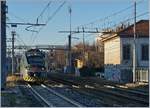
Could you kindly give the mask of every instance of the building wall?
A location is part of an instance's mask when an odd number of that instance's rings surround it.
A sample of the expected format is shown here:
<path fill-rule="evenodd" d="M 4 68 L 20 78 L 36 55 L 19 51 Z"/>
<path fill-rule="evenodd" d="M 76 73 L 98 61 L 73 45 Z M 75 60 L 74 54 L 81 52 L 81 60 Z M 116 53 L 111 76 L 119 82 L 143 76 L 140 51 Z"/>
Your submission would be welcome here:
<path fill-rule="evenodd" d="M 120 38 L 118 37 L 115 38 L 110 40 L 105 41 L 104 44 L 104 63 L 105 65 L 110 64 L 115 64 L 113 65 L 120 64 Z"/>
<path fill-rule="evenodd" d="M 133 52 L 133 44 L 132 46 L 133 42 L 133 38 L 121 38 L 121 48 L 120 46 L 121 50 L 120 48 L 121 54 L 121 64 L 127 66 L 132 66 Z M 139 39 L 135 39 L 137 40 L 136 42 L 137 44 L 136 45 L 137 55 L 136 53 L 137 57 L 137 63 L 139 64 L 136 64 L 140 67 L 148 67 L 149 65 L 149 61 L 142 61 L 141 56 L 142 52 L 141 45 L 145 44 L 149 44 L 149 38 L 137 38 Z M 128 60 L 124 61 L 126 60 L 123 60 L 123 55 L 122 57 L 123 53 L 122 55 L 123 49 L 123 44 L 130 44 L 131 46 L 131 59 L 127 61 Z"/>

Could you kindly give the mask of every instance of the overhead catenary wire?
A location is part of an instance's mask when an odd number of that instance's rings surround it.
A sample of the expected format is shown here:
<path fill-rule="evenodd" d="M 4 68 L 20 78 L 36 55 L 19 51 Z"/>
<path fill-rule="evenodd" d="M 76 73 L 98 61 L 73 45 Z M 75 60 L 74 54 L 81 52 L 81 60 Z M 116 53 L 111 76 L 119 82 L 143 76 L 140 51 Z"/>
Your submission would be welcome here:
<path fill-rule="evenodd" d="M 25 29 L 28 31 L 32 32 L 31 35 L 31 45 L 33 42 L 33 38 L 36 38 L 34 37 L 33 37 L 35 33 L 38 33 L 40 31 L 36 30 L 35 31 L 35 26 L 29 26 Z M 50 6 L 52 2 L 53 1 L 49 1 L 42 11 L 41 12 L 37 18 L 36 21 L 37 25 L 39 22 L 39 18 L 43 16 L 43 15 Z M 42 27 L 41 26 L 41 28 L 42 28 Z M 31 28 L 32 28 L 32 29 L 31 30 Z"/>
<path fill-rule="evenodd" d="M 44 14 L 44 10 L 40 13 L 40 15 L 37 17 L 40 18 Z M 39 29 L 38 33 L 35 33 L 36 35 L 38 35 L 39 33 L 44 27 L 42 27 Z M 35 38 L 33 38 L 33 44 L 35 40 L 37 38 L 37 36 Z M 132 20 L 132 18 L 130 18 L 126 20 Z M 48 6 L 48 3 L 44 9 Z M 122 10 L 123 12 L 126 11 L 125 8 L 124 11 Z M 93 24 L 94 25 L 95 22 L 92 22 Z M 32 32 L 32 35 L 35 34 Z M 49 17 L 48 19 L 50 18 L 50 20 L 52 19 Z M 47 20 L 48 21 L 47 23 L 50 22 Z M 141 3 L 142 1 L 140 1 Z M 132 6 L 130 6 L 132 8 Z M 115 13 L 114 15 L 116 15 Z M 128 7 L 128 8 L 131 9 Z M 114 25 L 117 26 L 117 25 Z M 120 11 L 121 12 L 121 10 Z M 145 14 L 143 13 L 145 15 Z M 50 5 L 50 4 L 49 4 Z M 119 11 L 118 12 L 119 12 Z M 111 16 L 111 15 L 110 15 Z M 141 16 L 142 16 L 142 15 Z M 122 21 L 121 21 L 122 22 Z M 90 23 L 89 23 L 90 24 Z M 46 24 L 47 25 L 47 24 Z M 34 29 L 33 29 L 34 30 Z"/>
<path fill-rule="evenodd" d="M 112 26 L 110 27 L 114 27 L 114 28 L 118 26 L 118 24 L 119 24 L 123 23 L 128 22 L 134 19 L 134 17 L 130 17 L 130 18 L 124 20 L 119 22 L 119 23 Z M 138 18 L 142 16 L 148 15 L 150 13 L 147 11 L 142 13 L 141 13 L 136 16 L 136 18 Z M 84 29 L 90 29 L 92 28 L 84 27 Z M 90 35 L 94 36 L 92 35 L 96 33 L 92 33 L 88 35 Z M 96 27 L 91 29 L 97 29 L 95 28 L 99 29 Z M 80 31 L 80 28 L 78 28 L 78 31 Z M 88 36 L 87 34 L 86 36 Z"/>
<path fill-rule="evenodd" d="M 29 29 L 35 26 L 33 25 L 29 26 L 24 30 L 30 31 L 33 33 L 31 34 L 33 37 L 34 33 L 34 32 L 38 32 L 37 33 L 35 37 L 33 38 L 33 42 L 31 43 L 34 43 L 34 41 L 39 33 L 43 28 L 42 26 L 38 31 L 35 30 L 35 28 L 31 29 Z M 46 21 L 46 24 L 48 24 L 48 23 L 57 13 L 65 3 L 64 1 L 56 10 L 51 16 L 50 15 Z M 53 1 L 49 1 L 47 5 L 45 7 L 37 18 L 37 22 L 35 23 L 39 24 L 38 23 L 39 18 L 43 16 L 43 15 L 48 8 L 52 2 Z M 14 17 L 24 22 L 25 22 L 25 20 L 21 18 L 16 16 L 16 15 L 13 14 Z"/>
<path fill-rule="evenodd" d="M 89 25 L 93 26 L 95 23 L 99 22 L 103 22 L 107 19 L 122 13 L 128 10 L 129 9 L 133 8 L 134 6 L 135 5 L 131 5 L 123 9 L 111 14 L 112 15 L 105 16 L 107 17 L 101 18 L 99 19 L 86 24 L 84 24 L 77 26 L 77 28 L 81 28 Z M 137 2 L 137 5 L 142 3 L 144 0 L 141 0 Z M 105 27 L 105 24 L 104 25 Z"/>
<path fill-rule="evenodd" d="M 23 40 L 17 32 L 16 35 L 19 39 L 21 43 L 22 42 L 23 45 L 26 46 L 28 45 L 23 41 Z"/>
<path fill-rule="evenodd" d="M 59 11 L 64 5 L 66 2 L 65 0 L 62 4 L 61 2 L 61 5 L 55 10 L 51 16 L 49 16 L 45 23 L 47 25 L 48 24 L 51 19 L 52 21 L 52 19 Z M 33 40 L 32 45 L 34 43 L 37 37 L 40 32 L 45 26 L 44 26 L 40 28 L 36 34 L 36 35 Z"/>
<path fill-rule="evenodd" d="M 48 23 L 57 13 L 63 6 L 66 2 L 65 0 L 55 11 L 50 17 L 49 16 L 46 22 L 46 26 Z"/>
<path fill-rule="evenodd" d="M 31 34 L 31 38 L 33 37 L 34 34 L 34 32 L 39 32 L 35 29 L 35 26 L 39 24 L 39 18 L 42 17 L 42 16 L 46 10 L 49 7 L 52 1 L 49 1 L 43 10 L 42 10 L 42 12 L 39 14 L 39 16 L 37 17 L 36 24 L 34 25 L 32 24 L 28 26 L 25 29 L 26 31 L 29 31 L 33 33 Z M 22 21 L 25 22 L 25 21 Z M 32 40 L 32 39 L 31 39 Z M 32 42 L 32 41 L 31 42 Z"/>
<path fill-rule="evenodd" d="M 18 16 L 12 12 L 9 11 L 8 15 L 9 13 L 11 16 L 15 16 L 13 17 L 23 22 L 26 22 L 25 19 L 24 19 L 19 16 Z"/>
<path fill-rule="evenodd" d="M 129 23 L 130 20 L 131 22 L 134 18 L 135 17 L 130 17 L 126 19 L 118 22 L 118 23 L 106 28 L 102 28 L 102 29 L 98 27 L 88 28 L 89 27 L 84 27 L 85 31 L 89 29 L 94 29 L 92 30 L 96 29 L 95 30 L 97 29 L 98 31 L 110 28 L 113 30 L 113 28 L 117 27 L 121 24 Z M 147 11 L 142 13 L 141 13 L 136 16 L 138 18 L 142 16 L 148 15 L 150 13 Z M 80 31 L 81 27 L 80 29 L 79 27 L 77 31 Z M 91 34 L 93 34 L 92 32 Z"/>
<path fill-rule="evenodd" d="M 135 17 L 131 17 L 129 18 L 124 20 L 119 22 L 119 23 L 112 26 L 110 27 L 113 28 L 114 28 L 118 26 L 119 24 L 128 23 L 128 22 L 133 20 L 134 18 Z M 150 13 L 147 11 L 142 13 L 141 13 L 136 16 L 136 18 L 138 18 L 142 16 L 148 15 Z"/>
<path fill-rule="evenodd" d="M 95 29 L 97 31 L 102 30 L 100 31 L 108 29 L 112 30 L 111 29 L 113 30 L 112 27 L 118 27 L 118 24 L 124 24 L 124 20 L 125 22 L 132 20 L 133 18 L 132 17 L 121 21 L 118 23 L 117 24 L 113 23 L 113 21 L 110 21 L 106 23 L 105 19 L 106 21 L 106 19 L 110 19 L 110 17 L 116 16 L 116 15 L 124 12 L 129 9 L 134 7 L 134 5 L 132 5 L 128 7 L 119 11 L 112 14 L 106 17 L 102 18 L 100 19 L 102 20 L 97 20 L 86 24 L 77 26 L 76 30 L 79 31 L 80 31 L 80 28 L 81 30 L 84 26 L 84 29 Z M 101 24 L 97 23 L 98 21 L 103 22 L 104 22 L 103 25 L 100 26 L 101 28 L 94 26 L 96 27 L 93 26 L 95 22 L 98 26 Z M 137 15 L 137 17 L 143 16 L 147 14 L 147 13 L 148 12 Z M 137 4 L 141 4 L 144 0 L 139 0 L 141 1 L 137 2 Z M 88 26 L 87 25 L 91 25 L 89 26 L 93 28 L 86 27 Z M 127 23 L 130 24 L 129 22 Z M 109 23 L 111 22 L 111 24 Z M 109 28 L 108 26 L 109 24 Z"/>
<path fill-rule="evenodd" d="M 47 5 L 45 7 L 37 18 L 37 24 L 39 19 L 41 16 L 42 16 L 49 7 L 52 2 L 53 1 L 49 1 Z"/>
<path fill-rule="evenodd" d="M 134 19 L 134 17 L 129 17 L 131 18 L 126 19 L 122 21 L 121 21 L 117 24 L 112 25 L 111 28 L 114 28 L 118 26 L 118 25 L 123 23 L 124 21 L 124 23 L 127 22 L 128 22 Z M 136 16 L 138 18 L 142 16 L 148 15 L 150 13 L 147 11 L 142 13 L 141 13 Z M 100 29 L 97 27 L 92 28 L 84 27 L 85 31 L 88 29 L 95 29 L 96 30 L 97 29 L 100 33 Z M 81 31 L 83 30 L 80 31 L 79 27 L 75 34 L 77 33 L 83 33 Z M 94 33 L 90 33 L 89 35 L 96 34 Z M 88 36 L 87 34 L 86 36 Z M 67 32 L 67 31 L 66 30 L 66 32 Z M 79 31 L 80 32 L 78 32 L 78 31 Z"/>

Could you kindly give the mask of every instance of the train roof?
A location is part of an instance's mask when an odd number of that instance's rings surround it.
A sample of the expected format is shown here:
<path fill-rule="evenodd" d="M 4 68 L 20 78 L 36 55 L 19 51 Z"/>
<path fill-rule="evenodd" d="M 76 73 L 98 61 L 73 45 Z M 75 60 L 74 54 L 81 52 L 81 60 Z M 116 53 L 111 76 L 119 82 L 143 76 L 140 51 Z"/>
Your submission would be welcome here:
<path fill-rule="evenodd" d="M 36 56 L 34 55 L 39 56 L 37 55 L 42 56 L 40 55 L 44 56 L 44 52 L 43 52 L 38 49 L 31 49 L 27 51 L 26 54 L 28 56 Z"/>
<path fill-rule="evenodd" d="M 38 49 L 30 49 L 26 52 L 42 52 Z"/>

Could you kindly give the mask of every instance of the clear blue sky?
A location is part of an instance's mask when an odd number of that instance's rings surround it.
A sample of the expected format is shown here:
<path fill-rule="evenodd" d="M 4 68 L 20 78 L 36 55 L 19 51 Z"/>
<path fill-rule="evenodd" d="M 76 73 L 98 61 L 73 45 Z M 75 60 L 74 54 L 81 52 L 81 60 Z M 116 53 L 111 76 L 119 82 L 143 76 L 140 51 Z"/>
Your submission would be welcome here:
<path fill-rule="evenodd" d="M 80 25 L 89 23 L 99 19 L 103 18 L 128 7 L 132 5 L 133 5 L 133 0 L 66 0 L 66 3 L 56 15 L 49 22 L 40 32 L 37 36 L 37 37 L 33 44 L 33 38 L 36 36 L 36 33 L 32 34 L 32 32 L 27 31 L 24 29 L 28 26 L 19 26 L 15 29 L 17 33 L 25 43 L 31 45 L 31 44 L 35 45 L 36 44 L 67 44 L 68 41 L 67 36 L 69 34 L 62 34 L 58 33 L 58 31 L 67 30 L 69 30 L 69 19 L 68 6 L 71 5 L 72 9 L 72 27 L 73 29 Z M 8 21 L 6 22 L 26 22 L 35 23 L 37 17 L 50 0 L 7 0 L 8 10 Z M 129 8 L 129 9 L 121 13 L 105 19 L 106 21 L 101 20 L 94 23 L 93 27 L 97 27 L 102 28 L 105 26 L 109 26 L 109 24 L 114 24 L 119 22 L 120 21 L 133 17 L 133 8 Z M 64 0 L 51 0 L 52 2 L 48 9 L 45 13 L 42 18 L 38 19 L 40 23 L 44 23 L 46 19 L 50 16 L 63 1 Z M 148 11 L 148 0 L 143 0 L 143 2 L 140 2 L 137 6 L 137 14 L 140 14 L 145 12 Z M 90 42 L 91 43 L 94 41 L 95 35 L 90 35 L 86 34 L 86 41 Z M 11 28 L 7 28 L 7 37 L 11 37 L 9 32 L 13 29 Z M 83 41 L 81 39 L 77 40 L 74 39 L 72 40 L 73 44 Z M 141 19 L 148 19 L 148 15 L 144 15 L 146 16 L 139 17 L 138 20 Z M 73 36 L 76 37 L 82 38 L 82 34 L 77 34 Z M 16 44 L 23 44 L 20 42 L 16 41 Z M 142 0 L 137 0 L 137 2 L 138 2 Z M 90 27 L 92 26 L 88 26 L 86 27 Z M 16 39 L 19 40 L 19 38 Z M 110 21 L 111 23 L 108 22 Z"/>

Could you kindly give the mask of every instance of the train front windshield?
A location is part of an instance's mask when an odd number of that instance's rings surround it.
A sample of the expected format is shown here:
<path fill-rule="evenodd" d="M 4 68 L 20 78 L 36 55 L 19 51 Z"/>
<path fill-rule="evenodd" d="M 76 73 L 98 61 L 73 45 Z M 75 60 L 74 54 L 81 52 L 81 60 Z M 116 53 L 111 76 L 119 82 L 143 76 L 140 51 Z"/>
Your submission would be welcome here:
<path fill-rule="evenodd" d="M 29 56 L 28 55 L 27 60 L 30 65 L 40 66 L 44 66 L 45 65 L 44 58 L 41 56 Z"/>

